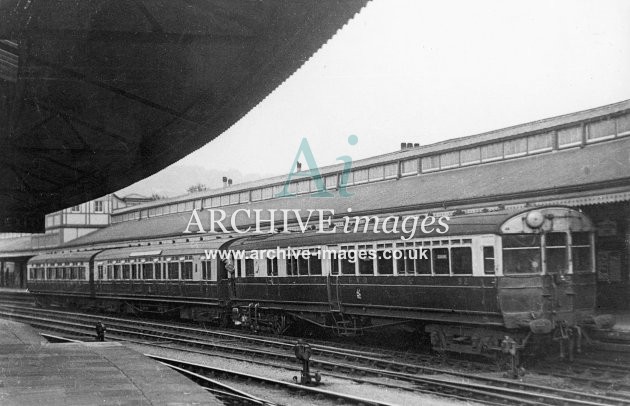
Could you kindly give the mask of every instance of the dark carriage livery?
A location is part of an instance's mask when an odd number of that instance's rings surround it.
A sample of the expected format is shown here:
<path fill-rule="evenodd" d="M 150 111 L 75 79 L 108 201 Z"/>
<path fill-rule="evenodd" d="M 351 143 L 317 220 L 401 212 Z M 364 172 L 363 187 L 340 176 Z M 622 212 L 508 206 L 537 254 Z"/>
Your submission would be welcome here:
<path fill-rule="evenodd" d="M 454 216 L 448 222 L 448 230 L 423 234 L 421 229 L 411 238 L 403 240 L 401 235 L 370 232 L 343 233 L 299 232 L 246 236 L 220 236 L 201 242 L 154 241 L 135 247 L 40 255 L 29 261 L 29 289 L 44 301 L 105 308 L 115 311 L 173 313 L 187 319 L 230 321 L 256 330 L 268 329 L 282 334 L 295 320 L 303 320 L 346 336 L 394 324 L 404 324 L 430 333 L 433 347 L 438 350 L 492 354 L 508 340 L 523 348 L 533 336 L 559 340 L 564 348 L 578 343 L 585 325 L 611 323 L 608 317 L 595 317 L 594 229 L 590 220 L 580 212 L 564 207 L 540 207 L 519 213 L 500 211 Z M 83 267 L 82 277 L 75 279 L 65 270 Z M 229 250 L 230 257 L 211 256 L 217 250 Z"/>

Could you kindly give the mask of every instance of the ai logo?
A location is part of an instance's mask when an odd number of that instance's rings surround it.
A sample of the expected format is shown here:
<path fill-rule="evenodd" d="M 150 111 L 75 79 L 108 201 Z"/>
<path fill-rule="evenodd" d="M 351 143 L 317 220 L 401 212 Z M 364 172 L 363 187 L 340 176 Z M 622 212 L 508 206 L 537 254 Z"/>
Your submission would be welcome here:
<path fill-rule="evenodd" d="M 293 178 L 309 178 L 313 180 L 317 189 L 316 193 L 312 194 L 313 197 L 334 197 L 333 193 L 326 190 L 326 186 L 323 178 L 320 173 L 312 151 L 306 138 L 303 138 L 300 145 L 292 165 L 288 176 L 284 184 L 282 191 L 275 195 L 275 197 L 290 197 L 296 194 L 289 192 L 289 187 L 290 183 Z M 352 165 L 352 159 L 349 155 L 344 155 L 336 158 L 343 162 L 343 168 L 338 181 L 338 186 L 339 196 L 344 197 L 348 197 L 353 195 L 346 190 L 347 184 Z M 303 155 L 309 170 L 305 171 L 298 170 L 299 160 L 301 155 Z M 358 143 L 358 138 L 355 134 L 348 137 L 348 142 L 352 147 Z"/>

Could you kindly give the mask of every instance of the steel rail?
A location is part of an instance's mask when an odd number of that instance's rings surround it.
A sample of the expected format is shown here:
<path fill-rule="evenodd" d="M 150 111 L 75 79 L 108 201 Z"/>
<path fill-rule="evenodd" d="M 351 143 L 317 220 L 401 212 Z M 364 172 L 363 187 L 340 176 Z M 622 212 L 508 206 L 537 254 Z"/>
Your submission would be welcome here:
<path fill-rule="evenodd" d="M 486 382 L 485 386 L 479 383 L 469 383 L 469 388 L 482 387 L 495 391 L 500 390 L 511 395 L 523 397 L 528 397 L 536 399 L 545 399 L 546 403 L 553 404 L 565 404 L 569 403 L 585 405 L 605 404 L 628 404 L 623 399 L 586 394 L 581 392 L 569 391 L 535 385 L 520 383 L 495 378 L 480 378 Z M 314 360 L 314 365 L 318 365 L 333 369 L 342 368 L 378 376 L 387 376 L 420 384 L 430 383 L 435 384 L 445 381 L 433 378 L 421 378 L 408 374 L 371 368 L 343 365 L 320 360 Z M 228 346 L 200 341 L 174 337 L 170 337 L 186 345 L 190 345 L 229 349 L 234 350 L 233 346 Z M 133 331 L 114 328 L 109 330 L 122 334 L 155 339 L 163 339 L 164 335 L 151 334 L 144 332 Z M 238 349 L 244 353 L 279 358 L 292 359 L 292 357 L 285 354 L 270 354 L 266 351 L 250 349 Z M 440 371 L 440 373 L 446 373 L 468 379 L 479 380 L 480 377 L 472 377 L 468 374 L 449 371 Z M 61 322 L 67 325 L 82 328 L 82 324 L 71 322 Z M 27 320 L 37 320 L 37 317 L 26 316 Z M 559 392 L 566 397 L 558 396 Z"/>

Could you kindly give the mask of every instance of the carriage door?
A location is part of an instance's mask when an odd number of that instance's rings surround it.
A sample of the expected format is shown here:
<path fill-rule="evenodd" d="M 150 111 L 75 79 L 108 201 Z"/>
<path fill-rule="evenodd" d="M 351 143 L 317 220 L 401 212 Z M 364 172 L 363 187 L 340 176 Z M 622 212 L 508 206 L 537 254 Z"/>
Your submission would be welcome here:
<path fill-rule="evenodd" d="M 339 281 L 339 273 L 338 258 L 333 258 L 329 260 L 329 269 L 326 277 L 328 298 L 330 310 L 334 312 L 341 312 L 341 299 Z"/>

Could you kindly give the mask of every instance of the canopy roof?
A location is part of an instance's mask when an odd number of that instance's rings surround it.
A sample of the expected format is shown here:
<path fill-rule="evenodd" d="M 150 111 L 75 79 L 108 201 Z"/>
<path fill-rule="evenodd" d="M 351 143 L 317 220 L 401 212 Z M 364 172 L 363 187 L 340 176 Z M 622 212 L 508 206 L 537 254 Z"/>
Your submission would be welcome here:
<path fill-rule="evenodd" d="M 123 188 L 171 164 L 210 141 L 230 127 L 291 75 L 363 7 L 368 0 L 144 0 L 124 1 L 88 0 L 10 0 L 0 2 L 0 231 L 29 232 L 42 231 L 44 214 L 75 205 Z"/>

